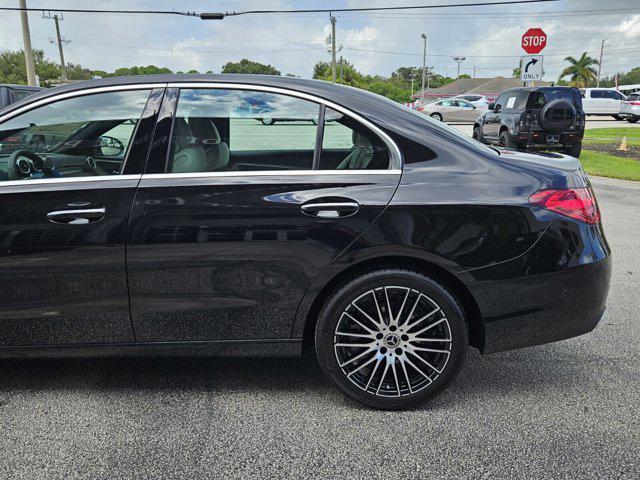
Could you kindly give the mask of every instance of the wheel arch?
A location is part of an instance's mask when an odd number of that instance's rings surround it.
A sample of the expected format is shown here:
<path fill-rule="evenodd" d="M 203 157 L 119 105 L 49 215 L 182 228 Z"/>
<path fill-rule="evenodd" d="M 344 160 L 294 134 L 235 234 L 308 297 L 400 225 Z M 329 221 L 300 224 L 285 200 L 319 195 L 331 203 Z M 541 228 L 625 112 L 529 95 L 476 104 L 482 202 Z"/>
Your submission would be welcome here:
<path fill-rule="evenodd" d="M 387 268 L 408 270 L 427 275 L 440 283 L 452 293 L 460 302 L 465 314 L 468 323 L 470 344 L 481 351 L 484 349 L 485 337 L 484 322 L 477 302 L 469 290 L 460 279 L 445 269 L 433 263 L 417 257 L 395 255 L 367 259 L 351 265 L 334 275 L 316 294 L 304 318 L 303 339 L 303 352 L 309 352 L 313 347 L 315 327 L 319 313 L 325 301 L 332 293 L 351 280 L 359 275 L 369 271 Z"/>

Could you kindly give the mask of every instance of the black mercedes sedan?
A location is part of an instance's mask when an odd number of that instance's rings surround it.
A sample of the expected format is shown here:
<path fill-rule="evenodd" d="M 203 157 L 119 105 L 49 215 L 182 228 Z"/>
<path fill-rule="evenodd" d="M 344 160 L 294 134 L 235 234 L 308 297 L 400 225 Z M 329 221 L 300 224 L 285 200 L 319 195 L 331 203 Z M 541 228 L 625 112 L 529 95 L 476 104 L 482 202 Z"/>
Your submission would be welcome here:
<path fill-rule="evenodd" d="M 0 356 L 162 354 L 293 355 L 314 352 L 325 375 L 350 398 L 374 408 L 401 409 L 426 401 L 447 387 L 462 364 L 468 345 L 488 353 L 560 340 L 590 332 L 604 313 L 611 269 L 610 252 L 591 185 L 577 160 L 569 156 L 525 154 L 487 147 L 430 118 L 368 92 L 319 81 L 260 76 L 160 76 L 113 78 L 61 87 L 33 95 L 0 111 Z M 284 121 L 269 126 L 260 121 L 266 114 Z"/>

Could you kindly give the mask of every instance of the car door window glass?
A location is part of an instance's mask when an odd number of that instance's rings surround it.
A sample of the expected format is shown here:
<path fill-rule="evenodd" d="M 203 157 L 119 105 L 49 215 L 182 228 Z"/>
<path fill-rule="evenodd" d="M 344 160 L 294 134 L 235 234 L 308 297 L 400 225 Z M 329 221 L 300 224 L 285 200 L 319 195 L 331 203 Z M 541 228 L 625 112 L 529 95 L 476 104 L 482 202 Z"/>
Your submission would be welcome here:
<path fill-rule="evenodd" d="M 508 96 L 507 94 L 503 94 L 498 97 L 498 98 L 495 103 L 495 105 L 494 109 L 496 110 L 500 110 L 505 108 L 505 106 Z"/>
<path fill-rule="evenodd" d="M 317 132 L 319 105 L 296 97 L 268 92 L 244 90 L 210 89 L 182 89 L 178 101 L 172 132 L 171 146 L 166 171 L 172 173 L 216 172 L 229 171 L 303 170 L 312 168 Z"/>
<path fill-rule="evenodd" d="M 591 90 L 590 95 L 591 98 L 604 98 L 603 91 L 597 90 Z"/>
<path fill-rule="evenodd" d="M 388 169 L 390 156 L 388 148 L 379 136 L 355 120 L 348 116 L 327 107 L 325 111 L 325 118 L 322 145 L 319 168 L 325 170 L 329 169 L 334 170 Z"/>
<path fill-rule="evenodd" d="M 93 94 L 70 98 L 38 107 L 10 119 L 0 125 L 0 180 L 20 180 L 25 179 L 113 175 L 121 174 L 128 147 L 151 90 L 132 90 Z"/>

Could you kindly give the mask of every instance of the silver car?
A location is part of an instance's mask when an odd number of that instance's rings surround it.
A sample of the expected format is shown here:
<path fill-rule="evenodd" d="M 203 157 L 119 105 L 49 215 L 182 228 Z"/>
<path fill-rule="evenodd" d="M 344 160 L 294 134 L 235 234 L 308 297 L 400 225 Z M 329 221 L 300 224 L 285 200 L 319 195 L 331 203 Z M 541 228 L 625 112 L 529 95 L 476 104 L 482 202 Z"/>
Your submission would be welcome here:
<path fill-rule="evenodd" d="M 455 98 L 439 100 L 417 108 L 418 110 L 426 114 L 439 121 L 452 122 L 466 122 L 473 123 L 478 116 L 480 112 L 476 107 L 469 102 L 465 100 Z"/>
<path fill-rule="evenodd" d="M 640 92 L 636 92 L 629 95 L 626 100 L 622 101 L 620 111 L 620 116 L 625 118 L 628 122 L 633 123 L 637 123 L 640 119 Z"/>

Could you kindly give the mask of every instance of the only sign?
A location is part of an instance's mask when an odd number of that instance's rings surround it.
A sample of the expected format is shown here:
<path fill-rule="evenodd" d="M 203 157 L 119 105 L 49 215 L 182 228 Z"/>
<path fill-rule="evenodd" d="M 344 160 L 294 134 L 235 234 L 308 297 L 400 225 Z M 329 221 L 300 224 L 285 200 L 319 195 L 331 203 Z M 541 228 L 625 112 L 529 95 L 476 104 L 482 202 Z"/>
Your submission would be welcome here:
<path fill-rule="evenodd" d="M 529 54 L 538 54 L 546 47 L 547 37 L 544 31 L 540 28 L 532 28 L 527 30 L 522 37 L 522 48 Z"/>

